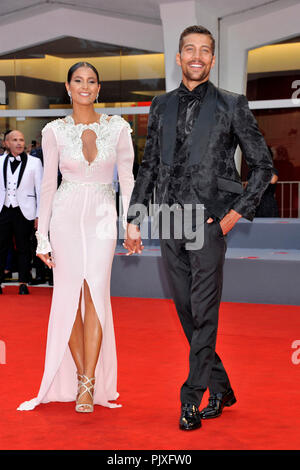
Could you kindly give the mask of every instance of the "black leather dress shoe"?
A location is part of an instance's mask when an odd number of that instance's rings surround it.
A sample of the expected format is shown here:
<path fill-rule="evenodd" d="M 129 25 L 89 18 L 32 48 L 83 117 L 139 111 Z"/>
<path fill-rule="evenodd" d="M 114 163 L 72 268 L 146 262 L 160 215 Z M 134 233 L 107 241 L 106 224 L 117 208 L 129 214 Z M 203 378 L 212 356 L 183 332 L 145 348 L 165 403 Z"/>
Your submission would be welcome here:
<path fill-rule="evenodd" d="M 29 293 L 29 291 L 26 284 L 21 284 L 19 287 L 19 295 L 28 295 Z"/>
<path fill-rule="evenodd" d="M 201 427 L 201 422 L 200 413 L 198 409 L 194 404 L 188 404 L 183 404 L 181 408 L 181 413 L 179 425 L 180 429 L 185 430 L 193 430 Z"/>
<path fill-rule="evenodd" d="M 223 393 L 213 394 L 209 396 L 209 402 L 208 406 L 201 411 L 200 415 L 202 419 L 209 419 L 219 417 L 222 413 L 224 406 L 229 407 L 236 403 L 236 399 L 233 391 L 234 390 L 230 389 Z"/>

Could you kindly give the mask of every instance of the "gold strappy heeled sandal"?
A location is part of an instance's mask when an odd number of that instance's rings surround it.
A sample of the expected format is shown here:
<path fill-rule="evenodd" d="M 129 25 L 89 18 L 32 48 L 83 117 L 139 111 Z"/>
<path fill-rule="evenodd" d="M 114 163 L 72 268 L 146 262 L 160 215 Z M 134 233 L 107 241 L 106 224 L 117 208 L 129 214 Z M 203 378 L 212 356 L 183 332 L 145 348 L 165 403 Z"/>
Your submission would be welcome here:
<path fill-rule="evenodd" d="M 86 392 L 89 393 L 90 397 L 93 399 L 94 388 L 95 384 L 95 377 L 89 378 L 85 375 L 77 374 L 78 376 L 78 393 L 76 401 L 76 405 L 75 409 L 77 412 L 84 413 L 89 413 L 93 412 L 94 408 L 94 405 L 89 403 L 78 403 L 80 399 Z M 80 393 L 81 388 L 84 390 Z"/>

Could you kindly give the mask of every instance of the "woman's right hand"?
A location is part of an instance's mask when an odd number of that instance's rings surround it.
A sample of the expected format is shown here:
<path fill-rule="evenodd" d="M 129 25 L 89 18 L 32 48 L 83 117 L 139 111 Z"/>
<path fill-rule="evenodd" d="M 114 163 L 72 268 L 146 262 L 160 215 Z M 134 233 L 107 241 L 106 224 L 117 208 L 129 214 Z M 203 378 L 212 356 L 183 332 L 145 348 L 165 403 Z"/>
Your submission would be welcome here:
<path fill-rule="evenodd" d="M 38 257 L 45 263 L 47 267 L 51 268 L 55 267 L 55 265 L 53 257 L 48 254 L 37 254 Z"/>

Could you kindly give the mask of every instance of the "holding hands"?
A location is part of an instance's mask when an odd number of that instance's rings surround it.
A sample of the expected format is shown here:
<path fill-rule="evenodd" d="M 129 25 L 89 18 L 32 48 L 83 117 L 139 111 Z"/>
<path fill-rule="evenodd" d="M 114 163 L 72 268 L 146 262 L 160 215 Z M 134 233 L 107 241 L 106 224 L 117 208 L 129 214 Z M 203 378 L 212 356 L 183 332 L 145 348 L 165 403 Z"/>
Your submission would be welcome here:
<path fill-rule="evenodd" d="M 125 239 L 123 245 L 124 248 L 128 250 L 127 256 L 134 254 L 134 253 L 141 254 L 143 249 L 144 249 L 143 244 L 141 240 L 140 230 L 139 230 L 138 226 L 135 225 L 131 223 L 128 223 L 125 235 Z"/>

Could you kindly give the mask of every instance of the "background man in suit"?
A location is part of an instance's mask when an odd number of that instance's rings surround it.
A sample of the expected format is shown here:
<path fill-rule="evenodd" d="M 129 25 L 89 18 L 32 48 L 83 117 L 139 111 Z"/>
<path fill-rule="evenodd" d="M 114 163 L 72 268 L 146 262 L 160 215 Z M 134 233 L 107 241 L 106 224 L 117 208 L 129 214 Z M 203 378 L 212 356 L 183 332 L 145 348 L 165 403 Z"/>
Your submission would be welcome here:
<path fill-rule="evenodd" d="M 1 282 L 3 282 L 4 271 L 11 240 L 14 235 L 18 257 L 19 285 L 19 294 L 29 294 L 27 286 L 30 277 L 31 259 L 31 250 L 30 239 L 33 229 L 34 224 L 37 225 L 37 218 L 39 203 L 40 189 L 43 171 L 41 161 L 33 156 L 28 155 L 24 152 L 25 142 L 23 134 L 16 130 L 12 130 L 6 137 L 5 146 L 9 149 L 9 153 L 0 159 L 0 294 L 2 294 Z"/>
<path fill-rule="evenodd" d="M 161 238 L 161 252 L 168 273 L 174 301 L 183 328 L 190 345 L 188 378 L 181 387 L 181 413 L 179 425 L 184 431 L 201 427 L 201 420 L 220 416 L 224 406 L 232 406 L 236 401 L 227 373 L 215 349 L 223 276 L 223 269 L 226 247 L 226 235 L 242 216 L 250 220 L 254 217 L 256 207 L 272 176 L 272 163 L 268 149 L 244 96 L 216 88 L 209 80 L 210 71 L 215 62 L 215 41 L 210 32 L 202 26 L 193 26 L 185 29 L 181 35 L 176 60 L 182 71 L 182 82 L 178 89 L 154 98 L 150 109 L 147 140 L 143 159 L 130 202 L 131 207 L 137 204 L 147 205 L 156 183 L 157 204 L 171 206 L 176 221 L 178 212 L 186 214 L 192 207 L 192 215 L 196 215 L 198 204 L 204 205 L 203 225 L 195 227 L 197 231 L 202 230 L 204 234 L 203 246 L 197 249 L 188 249 L 189 236 L 178 237 Z M 127 238 L 124 243 L 130 254 L 141 253 L 142 249 L 138 225 L 140 221 L 131 210 L 128 216 Z M 239 174 L 235 166 L 234 153 L 239 143 L 247 163 L 252 172 L 245 191 L 243 190 Z M 208 386 L 210 392 L 209 403 L 200 413 L 198 409 L 203 395 Z"/>

